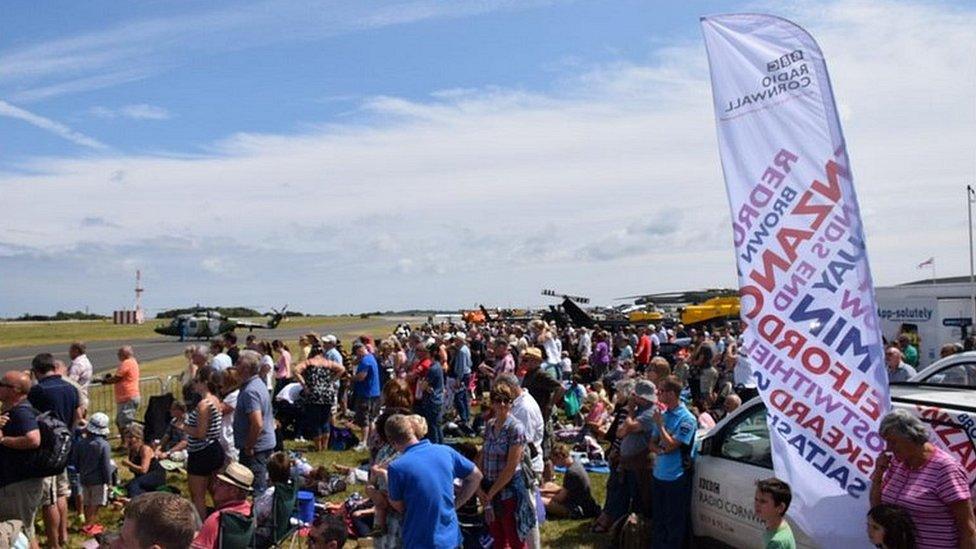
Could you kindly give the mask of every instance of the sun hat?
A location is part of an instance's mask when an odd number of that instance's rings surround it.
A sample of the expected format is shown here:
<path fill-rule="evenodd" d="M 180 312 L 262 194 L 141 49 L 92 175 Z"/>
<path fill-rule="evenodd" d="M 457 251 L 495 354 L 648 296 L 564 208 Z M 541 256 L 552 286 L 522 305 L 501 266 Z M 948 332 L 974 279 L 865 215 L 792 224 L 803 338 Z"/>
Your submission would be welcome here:
<path fill-rule="evenodd" d="M 542 354 L 541 350 L 536 347 L 529 347 L 524 351 L 522 352 L 521 357 L 523 359 L 531 357 L 540 361 L 542 360 Z"/>
<path fill-rule="evenodd" d="M 325 343 L 329 343 L 334 345 L 337 344 L 338 340 L 336 336 L 332 334 L 328 334 L 322 338 L 322 342 Z"/>
<path fill-rule="evenodd" d="M 94 434 L 104 436 L 108 436 L 110 432 L 109 425 L 109 418 L 105 413 L 97 412 L 90 417 L 86 426 L 87 431 Z"/>
<path fill-rule="evenodd" d="M 224 470 L 216 475 L 217 479 L 243 490 L 251 491 L 254 479 L 253 472 L 247 467 L 238 462 L 230 462 L 224 469 Z"/>

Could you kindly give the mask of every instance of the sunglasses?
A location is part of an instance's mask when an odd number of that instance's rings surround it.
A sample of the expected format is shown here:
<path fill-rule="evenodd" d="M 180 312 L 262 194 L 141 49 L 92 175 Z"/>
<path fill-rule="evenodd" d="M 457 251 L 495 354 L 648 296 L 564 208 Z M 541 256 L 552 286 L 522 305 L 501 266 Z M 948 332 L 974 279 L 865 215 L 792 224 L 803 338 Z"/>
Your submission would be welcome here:
<path fill-rule="evenodd" d="M 13 389 L 15 386 L 11 384 L 4 382 L 0 382 L 0 387 L 4 387 Z"/>
<path fill-rule="evenodd" d="M 498 404 L 507 405 L 512 403 L 512 400 L 506 396 L 492 396 L 491 399 L 492 404 Z"/>

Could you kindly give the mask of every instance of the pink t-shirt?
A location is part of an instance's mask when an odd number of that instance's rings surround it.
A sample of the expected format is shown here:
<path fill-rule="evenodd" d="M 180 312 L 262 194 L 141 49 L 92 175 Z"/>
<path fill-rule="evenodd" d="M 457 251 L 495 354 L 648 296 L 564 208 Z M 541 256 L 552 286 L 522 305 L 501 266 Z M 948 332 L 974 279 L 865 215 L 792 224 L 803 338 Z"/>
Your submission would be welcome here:
<path fill-rule="evenodd" d="M 275 373 L 275 379 L 281 379 L 288 378 L 290 374 L 291 355 L 289 351 L 281 348 L 280 355 L 276 364 Z"/>
<path fill-rule="evenodd" d="M 950 504 L 970 499 L 971 495 L 965 470 L 953 457 L 937 446 L 934 455 L 918 470 L 910 469 L 901 461 L 894 458 L 885 476 L 881 498 L 883 503 L 898 505 L 907 510 L 915 523 L 918 549 L 956 547 L 959 541 L 956 521 L 949 507 Z"/>
<path fill-rule="evenodd" d="M 605 404 L 601 401 L 596 401 L 598 402 L 594 405 L 585 419 L 585 423 L 598 423 L 602 418 L 604 414 L 605 410 Z"/>

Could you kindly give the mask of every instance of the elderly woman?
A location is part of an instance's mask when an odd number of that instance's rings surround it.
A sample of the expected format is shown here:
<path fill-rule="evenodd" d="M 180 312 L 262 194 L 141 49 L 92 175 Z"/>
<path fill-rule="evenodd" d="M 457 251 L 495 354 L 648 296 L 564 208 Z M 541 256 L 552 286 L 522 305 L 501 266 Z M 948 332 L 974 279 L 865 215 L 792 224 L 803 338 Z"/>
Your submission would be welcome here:
<path fill-rule="evenodd" d="M 871 506 L 882 503 L 900 506 L 907 510 L 916 527 L 917 545 L 920 549 L 957 547 L 971 549 L 976 547 L 976 524 L 970 499 L 971 495 L 966 473 L 960 463 L 942 449 L 929 442 L 926 427 L 921 420 L 906 410 L 898 409 L 885 416 L 882 420 L 879 432 L 886 442 L 886 452 L 879 456 L 871 480 Z"/>

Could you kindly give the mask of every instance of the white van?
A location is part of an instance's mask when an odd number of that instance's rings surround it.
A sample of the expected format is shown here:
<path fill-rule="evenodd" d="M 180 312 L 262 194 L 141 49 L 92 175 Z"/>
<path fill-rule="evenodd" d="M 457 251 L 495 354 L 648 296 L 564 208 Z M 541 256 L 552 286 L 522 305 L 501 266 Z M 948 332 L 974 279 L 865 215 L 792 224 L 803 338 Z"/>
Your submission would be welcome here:
<path fill-rule="evenodd" d="M 756 480 L 774 476 L 765 406 L 758 397 L 744 404 L 700 437 L 701 449 L 696 466 L 692 499 L 692 523 L 695 536 L 718 541 L 733 547 L 757 547 L 761 541 L 764 526 L 754 512 L 753 500 Z M 976 495 L 976 391 L 964 388 L 912 383 L 891 385 L 892 406 L 910 410 L 929 424 L 932 429 L 932 441 L 956 456 L 970 472 L 970 485 Z M 798 547 L 812 548 L 817 546 L 793 524 Z"/>

